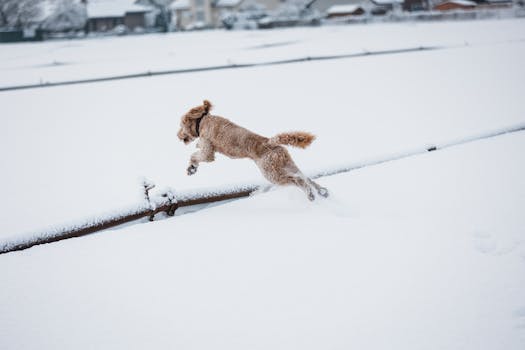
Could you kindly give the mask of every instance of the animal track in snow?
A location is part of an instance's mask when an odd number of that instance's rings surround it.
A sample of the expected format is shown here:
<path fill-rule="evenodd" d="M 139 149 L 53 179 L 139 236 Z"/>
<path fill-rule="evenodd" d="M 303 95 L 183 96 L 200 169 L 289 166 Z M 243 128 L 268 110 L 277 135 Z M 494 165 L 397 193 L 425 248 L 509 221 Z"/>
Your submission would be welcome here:
<path fill-rule="evenodd" d="M 474 233 L 474 243 L 477 250 L 482 253 L 487 254 L 493 254 L 496 252 L 498 245 L 496 240 L 489 233 L 481 231 Z"/>
<path fill-rule="evenodd" d="M 525 329 L 525 306 L 523 306 L 515 311 L 514 314 L 515 318 L 517 319 L 518 323 L 516 327 L 521 329 Z"/>
<path fill-rule="evenodd" d="M 473 235 L 475 249 L 484 254 L 501 256 L 502 255 L 506 255 L 516 250 L 520 247 L 523 240 L 518 239 L 515 235 L 510 235 L 505 232 L 500 232 L 495 235 L 485 231 L 476 231 Z M 521 247 L 519 251 L 520 256 L 525 259 L 525 248 Z"/>

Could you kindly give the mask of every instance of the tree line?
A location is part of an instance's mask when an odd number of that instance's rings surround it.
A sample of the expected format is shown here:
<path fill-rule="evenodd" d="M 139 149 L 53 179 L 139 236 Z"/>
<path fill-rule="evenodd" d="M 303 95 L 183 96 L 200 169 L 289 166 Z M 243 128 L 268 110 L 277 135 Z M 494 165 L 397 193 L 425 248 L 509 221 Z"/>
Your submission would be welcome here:
<path fill-rule="evenodd" d="M 0 29 L 24 29 L 37 27 L 41 29 L 53 31 L 60 31 L 78 29 L 82 29 L 87 21 L 87 13 L 84 1 L 68 0 L 0 0 Z M 46 6 L 48 7 L 46 12 Z"/>

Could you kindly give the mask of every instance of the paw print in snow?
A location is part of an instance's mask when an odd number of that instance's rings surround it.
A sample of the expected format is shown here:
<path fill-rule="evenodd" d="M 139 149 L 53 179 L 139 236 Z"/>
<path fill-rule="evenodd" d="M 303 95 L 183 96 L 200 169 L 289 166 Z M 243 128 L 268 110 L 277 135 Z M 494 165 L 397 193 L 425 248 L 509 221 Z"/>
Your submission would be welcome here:
<path fill-rule="evenodd" d="M 492 254 L 496 252 L 497 248 L 498 245 L 496 240 L 489 233 L 485 232 L 476 232 L 474 235 L 474 244 L 477 250 L 481 253 L 488 254 Z"/>

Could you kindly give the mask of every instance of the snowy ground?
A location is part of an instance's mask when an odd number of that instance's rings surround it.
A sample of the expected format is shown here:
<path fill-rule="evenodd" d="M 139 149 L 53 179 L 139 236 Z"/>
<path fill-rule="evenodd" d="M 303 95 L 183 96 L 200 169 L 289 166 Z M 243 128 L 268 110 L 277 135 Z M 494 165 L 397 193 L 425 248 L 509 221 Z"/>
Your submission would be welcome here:
<path fill-rule="evenodd" d="M 174 349 L 349 349 L 523 349 L 525 342 L 525 192 L 525 168 L 520 160 L 525 146 L 525 134 L 514 134 L 323 179 L 334 195 L 328 200 L 310 203 L 295 189 L 282 189 L 188 215 L 38 247 L 0 257 L 0 273 L 4 284 L 0 290 L 0 338 L 4 348 L 17 349 L 70 349 Z"/>
<path fill-rule="evenodd" d="M 187 177 L 185 171 L 193 147 L 185 147 L 176 137 L 180 115 L 206 97 L 216 104 L 215 113 L 225 116 L 261 134 L 270 136 L 283 131 L 299 129 L 314 132 L 319 138 L 308 151 L 292 151 L 297 163 L 306 171 L 315 171 L 328 167 L 357 162 L 426 145 L 519 123 L 525 120 L 525 106 L 517 102 L 522 99 L 525 76 L 525 42 L 508 43 L 432 51 L 224 71 L 219 71 L 0 93 L 4 128 L 0 129 L 0 147 L 4 170 L 0 175 L 0 183 L 10 184 L 4 191 L 4 210 L 0 210 L 1 237 L 13 236 L 135 204 L 142 193 L 138 179 L 145 175 L 161 187 L 170 186 L 180 190 L 221 185 L 228 183 L 260 181 L 261 177 L 255 165 L 248 160 L 232 161 L 221 156 L 213 165 L 204 164 L 195 177 Z M 503 27 L 514 25 L 511 37 L 520 29 L 524 33 L 525 21 L 500 21 Z M 487 22 L 469 22 L 471 32 L 480 31 Z M 382 40 L 388 45 L 389 26 L 385 27 Z M 411 28 L 418 33 L 420 26 L 401 24 L 401 28 Z"/>
<path fill-rule="evenodd" d="M 517 349 L 525 348 L 525 168 L 523 157 L 525 134 L 521 132 L 318 180 L 332 191 L 331 199 L 310 204 L 296 188 L 282 189 L 173 219 L 134 226 L 0 256 L 0 348 L 183 348 L 230 348 Z M 211 32 L 0 46 L 0 86 L 101 76 L 111 73 L 222 64 L 229 60 L 253 62 L 306 56 L 436 45 L 449 47 L 432 51 L 158 77 L 0 93 L 3 126 L 0 130 L 3 196 L 0 214 L 0 244 L 58 225 L 139 203 L 141 192 L 138 179 L 144 175 L 162 186 L 185 190 L 243 182 L 261 182 L 261 175 L 250 161 L 219 158 L 214 164 L 203 164 L 196 175 L 188 178 L 184 172 L 193 147 L 186 147 L 175 138 L 180 115 L 206 97 L 216 104 L 215 112 L 265 136 L 296 129 L 314 132 L 319 137 L 308 150 L 290 150 L 298 165 L 309 173 L 395 154 L 525 122 L 525 105 L 521 103 L 525 84 L 525 20 L 505 20 L 449 23 L 393 24 L 229 33 Z M 42 67 L 54 59 L 76 63 Z M 180 53 L 170 58 L 172 45 Z"/>
<path fill-rule="evenodd" d="M 361 25 L 312 28 L 299 28 L 259 31 L 236 31 L 232 32 L 214 31 L 166 34 L 115 38 L 104 38 L 76 41 L 62 41 L 33 44 L 22 44 L 2 45 L 0 51 L 0 87 L 102 77 L 156 71 L 223 65 L 273 61 L 301 57 L 346 54 L 426 46 L 453 47 L 468 45 L 487 45 L 499 43 L 524 41 L 523 19 L 501 21 L 414 23 Z"/>

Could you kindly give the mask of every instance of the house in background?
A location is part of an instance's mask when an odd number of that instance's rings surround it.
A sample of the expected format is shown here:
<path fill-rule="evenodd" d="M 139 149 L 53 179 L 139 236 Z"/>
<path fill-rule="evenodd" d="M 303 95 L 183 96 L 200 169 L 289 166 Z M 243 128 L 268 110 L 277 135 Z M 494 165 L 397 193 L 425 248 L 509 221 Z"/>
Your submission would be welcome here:
<path fill-rule="evenodd" d="M 138 28 L 143 28 L 151 26 L 146 15 L 152 12 L 152 8 L 135 4 L 134 1 L 126 0 L 109 1 L 107 0 L 89 0 L 86 5 L 87 15 L 87 30 L 91 32 L 103 32 L 112 30 L 119 25 L 123 25 L 131 30 Z"/>
<path fill-rule="evenodd" d="M 405 0 L 403 4 L 403 10 L 408 11 L 425 11 L 430 9 L 431 8 L 430 4 L 430 0 Z"/>
<path fill-rule="evenodd" d="M 380 8 L 385 10 L 385 12 L 391 11 L 396 12 L 401 12 L 403 8 L 403 6 L 404 0 L 369 0 L 378 8 Z"/>
<path fill-rule="evenodd" d="M 495 9 L 508 8 L 513 6 L 514 4 L 512 0 L 477 0 L 476 3 L 478 4 L 478 8 L 491 9 Z M 520 1 L 524 0 L 520 0 L 516 1 L 516 5 L 519 5 Z"/>
<path fill-rule="evenodd" d="M 435 5 L 433 9 L 439 11 L 463 10 L 470 10 L 474 9 L 477 5 L 477 3 L 473 1 L 465 0 L 448 0 L 436 5 Z"/>
<path fill-rule="evenodd" d="M 370 5 L 370 0 L 313 0 L 308 4 L 309 8 L 318 12 L 323 15 L 327 15 L 328 9 L 332 8 L 335 6 L 345 6 L 356 5 L 361 7 L 366 10 Z"/>
<path fill-rule="evenodd" d="M 352 9 L 352 6 L 356 6 L 363 10 L 363 14 L 368 13 L 375 15 L 383 15 L 394 10 L 399 10 L 400 12 L 404 0 L 313 0 L 309 5 L 310 8 L 317 11 L 328 18 L 332 18 L 336 16 L 328 13 L 329 9 L 336 9 L 341 12 L 345 7 L 334 7 L 337 6 L 348 6 L 347 9 Z M 359 15 L 356 12 L 352 15 Z M 417 0 L 421 2 L 426 0 Z M 361 11 L 356 9 L 357 12 Z"/>
<path fill-rule="evenodd" d="M 182 30 L 191 25 L 192 19 L 191 5 L 190 0 L 175 0 L 170 6 L 170 10 L 172 13 L 171 17 L 172 19 L 172 23 L 176 30 Z"/>
<path fill-rule="evenodd" d="M 343 17 L 358 16 L 362 15 L 366 12 L 361 6 L 354 4 L 349 5 L 334 5 L 327 9 L 326 18 L 330 19 Z"/>
<path fill-rule="evenodd" d="M 189 29 L 212 28 L 222 27 L 221 18 L 221 14 L 225 11 L 237 11 L 243 2 L 243 0 L 175 0 L 170 6 L 172 13 L 172 17 L 176 27 L 178 30 Z"/>
<path fill-rule="evenodd" d="M 271 12 L 286 4 L 288 0 L 174 0 L 170 6 L 172 13 L 172 19 L 177 29 L 219 28 L 223 26 L 222 19 L 224 14 L 240 11 L 256 7 Z"/>

